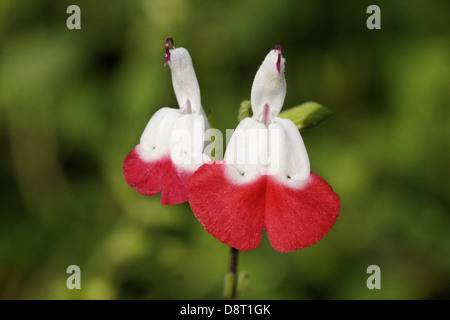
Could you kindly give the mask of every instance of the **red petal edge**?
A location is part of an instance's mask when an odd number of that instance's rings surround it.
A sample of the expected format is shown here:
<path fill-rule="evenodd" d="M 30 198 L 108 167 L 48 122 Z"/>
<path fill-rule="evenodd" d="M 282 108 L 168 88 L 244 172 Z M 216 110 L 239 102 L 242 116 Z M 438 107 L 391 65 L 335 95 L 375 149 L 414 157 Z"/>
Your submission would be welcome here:
<path fill-rule="evenodd" d="M 266 188 L 266 178 L 262 177 L 256 181 L 243 185 L 237 185 L 231 182 L 225 175 L 225 170 L 227 165 L 224 162 L 216 161 L 201 166 L 193 175 L 190 180 L 189 187 L 189 200 L 191 208 L 195 216 L 203 226 L 205 230 L 217 239 L 231 247 L 244 251 L 255 249 L 260 245 L 264 224 L 264 196 Z"/>
<path fill-rule="evenodd" d="M 315 244 L 327 234 L 337 219 L 340 208 L 340 201 L 338 196 L 326 181 L 318 175 L 312 172 L 306 185 L 298 189 L 292 188 L 281 183 L 274 178 L 268 177 L 266 197 L 266 204 L 265 227 L 271 244 L 274 249 L 281 252 L 287 252 L 300 249 Z"/>
<path fill-rule="evenodd" d="M 129 154 L 124 161 L 123 166 L 123 171 L 126 182 L 138 192 L 144 195 L 154 195 L 161 192 L 161 203 L 165 205 L 172 205 L 182 203 L 188 201 L 188 183 L 192 173 L 180 170 L 178 170 L 171 160 L 169 155 L 154 161 L 148 162 L 141 159 L 135 147 Z"/>

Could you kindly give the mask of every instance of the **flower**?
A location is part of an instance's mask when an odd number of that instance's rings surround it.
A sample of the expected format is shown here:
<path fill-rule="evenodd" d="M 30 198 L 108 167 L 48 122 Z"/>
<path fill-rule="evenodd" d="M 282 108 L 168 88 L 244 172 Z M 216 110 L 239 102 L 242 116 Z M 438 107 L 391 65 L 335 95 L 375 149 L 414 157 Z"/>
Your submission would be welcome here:
<path fill-rule="evenodd" d="M 161 192 L 161 203 L 165 205 L 179 204 L 188 201 L 188 182 L 190 177 L 199 166 L 206 162 L 211 161 L 209 157 L 203 154 L 204 140 L 204 131 L 209 126 L 201 104 L 199 87 L 190 55 L 185 48 L 174 48 L 173 41 L 170 37 L 166 42 L 166 57 L 164 65 L 170 65 L 173 85 L 178 103 L 179 109 L 165 107 L 158 110 L 150 119 L 140 139 L 140 143 L 128 154 L 123 164 L 123 171 L 126 182 L 138 192 L 145 195 L 153 195 Z M 169 43 L 172 43 L 173 49 L 169 49 Z"/>
<path fill-rule="evenodd" d="M 265 230 L 272 246 L 276 251 L 287 252 L 300 249 L 316 243 L 326 235 L 334 224 L 338 216 L 340 208 L 339 197 L 325 180 L 311 171 L 308 155 L 299 131 L 291 120 L 278 118 L 286 93 L 286 83 L 284 73 L 285 60 L 281 54 L 281 48 L 277 45 L 265 58 L 255 77 L 251 91 L 252 118 L 247 117 L 240 122 L 230 139 L 223 161 L 215 161 L 202 165 L 190 179 L 189 192 L 189 202 L 194 215 L 211 235 L 231 247 L 244 251 L 255 249 L 261 244 L 263 230 Z"/>

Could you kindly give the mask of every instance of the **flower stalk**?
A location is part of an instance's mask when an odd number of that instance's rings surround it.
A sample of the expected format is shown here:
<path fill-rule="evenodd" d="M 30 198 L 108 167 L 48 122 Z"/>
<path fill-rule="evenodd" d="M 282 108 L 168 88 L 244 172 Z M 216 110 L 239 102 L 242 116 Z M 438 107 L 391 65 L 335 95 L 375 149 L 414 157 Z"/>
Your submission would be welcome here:
<path fill-rule="evenodd" d="M 239 251 L 231 246 L 230 255 L 229 270 L 225 276 L 224 287 L 224 298 L 227 300 L 236 300 L 239 293 L 243 290 L 243 286 L 239 283 L 237 273 L 239 258 Z"/>
<path fill-rule="evenodd" d="M 229 271 L 233 276 L 233 280 L 231 294 L 230 300 L 235 300 L 237 296 L 237 271 L 239 256 L 239 250 L 235 249 L 236 248 L 231 248 L 230 253 L 230 262 Z"/>

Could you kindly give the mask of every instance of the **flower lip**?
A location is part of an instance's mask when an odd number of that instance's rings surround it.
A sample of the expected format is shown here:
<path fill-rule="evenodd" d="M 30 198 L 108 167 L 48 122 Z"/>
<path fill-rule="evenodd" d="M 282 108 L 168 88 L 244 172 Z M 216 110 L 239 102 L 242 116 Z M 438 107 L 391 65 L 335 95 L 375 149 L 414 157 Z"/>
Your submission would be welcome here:
<path fill-rule="evenodd" d="M 281 75 L 281 58 L 282 54 L 280 45 L 276 44 L 278 45 L 275 45 L 275 50 L 279 51 L 278 52 L 278 57 L 277 62 L 276 64 L 278 73 Z"/>
<path fill-rule="evenodd" d="M 166 39 L 165 48 L 166 52 L 166 56 L 164 64 L 165 67 L 169 61 L 170 63 L 170 58 L 171 56 L 169 47 L 169 43 L 171 43 L 174 50 L 174 48 L 175 48 L 173 39 L 172 38 L 168 38 Z"/>

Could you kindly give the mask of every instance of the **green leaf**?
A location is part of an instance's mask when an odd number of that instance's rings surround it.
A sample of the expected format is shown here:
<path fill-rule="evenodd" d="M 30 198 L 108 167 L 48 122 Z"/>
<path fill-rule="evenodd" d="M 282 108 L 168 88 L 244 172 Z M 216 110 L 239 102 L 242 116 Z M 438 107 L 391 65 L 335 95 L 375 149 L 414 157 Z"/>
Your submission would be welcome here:
<path fill-rule="evenodd" d="M 253 115 L 251 107 L 251 103 L 249 100 L 245 100 L 241 102 L 238 113 L 238 122 L 242 121 L 243 119 L 247 117 L 251 117 Z"/>
<path fill-rule="evenodd" d="M 299 130 L 301 131 L 305 129 L 313 127 L 320 123 L 332 115 L 334 113 L 329 109 L 315 102 L 306 102 L 302 104 L 294 107 L 293 107 L 282 112 L 279 115 L 280 118 L 286 118 L 292 120 Z"/>
<path fill-rule="evenodd" d="M 208 119 L 209 127 L 212 128 L 216 128 L 215 120 L 214 119 L 211 109 L 208 109 L 205 115 L 206 115 L 207 121 Z"/>

